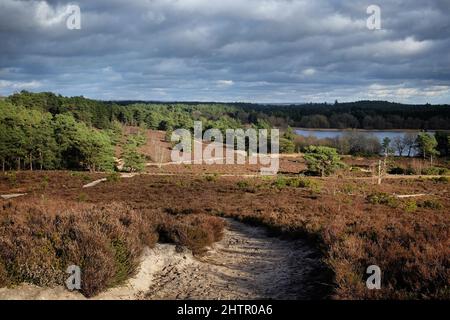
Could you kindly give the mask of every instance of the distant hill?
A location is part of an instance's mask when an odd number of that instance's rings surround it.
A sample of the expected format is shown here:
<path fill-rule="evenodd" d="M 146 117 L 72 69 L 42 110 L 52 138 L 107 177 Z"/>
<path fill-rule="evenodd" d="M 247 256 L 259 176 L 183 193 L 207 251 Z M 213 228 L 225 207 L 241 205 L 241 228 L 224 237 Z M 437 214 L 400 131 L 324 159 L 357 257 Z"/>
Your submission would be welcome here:
<path fill-rule="evenodd" d="M 177 101 L 171 102 L 149 101 L 104 101 L 89 99 L 82 97 L 65 97 L 50 92 L 36 93 L 21 91 L 6 98 L 14 104 L 37 109 L 55 114 L 70 112 L 76 119 L 99 128 L 107 128 L 115 120 L 127 125 L 145 125 L 149 128 L 162 130 L 171 129 L 186 125 L 189 119 L 201 119 L 215 121 L 223 118 L 228 125 L 232 118 L 237 122 L 232 124 L 233 128 L 239 124 L 257 124 L 265 126 L 285 127 L 289 125 L 298 127 L 317 128 L 401 129 L 450 130 L 450 105 L 436 105 L 424 104 L 420 105 L 406 104 L 384 101 L 362 101 L 339 103 L 263 104 L 236 102 L 232 103 L 210 102 L 187 102 Z"/>

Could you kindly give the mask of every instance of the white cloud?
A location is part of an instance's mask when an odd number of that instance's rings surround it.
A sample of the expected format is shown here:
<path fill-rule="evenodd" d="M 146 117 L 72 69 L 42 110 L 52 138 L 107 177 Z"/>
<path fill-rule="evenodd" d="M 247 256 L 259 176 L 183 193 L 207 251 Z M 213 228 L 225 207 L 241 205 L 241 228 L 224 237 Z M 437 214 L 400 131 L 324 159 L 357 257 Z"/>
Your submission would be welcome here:
<path fill-rule="evenodd" d="M 447 97 L 450 93 L 450 86 L 445 85 L 435 86 L 425 86 L 421 88 L 417 87 L 408 86 L 403 84 L 399 85 L 391 85 L 371 84 L 367 89 L 367 94 L 369 98 L 376 99 L 387 99 L 397 101 L 401 101 L 410 100 L 428 97 Z"/>
<path fill-rule="evenodd" d="M 313 68 L 308 68 L 302 71 L 302 73 L 303 75 L 307 76 L 311 76 L 315 74 L 316 72 L 317 71 Z"/>
<path fill-rule="evenodd" d="M 34 80 L 26 82 L 16 81 L 0 80 L 0 89 L 25 90 L 23 89 L 35 89 L 41 87 L 42 83 L 38 81 Z"/>
<path fill-rule="evenodd" d="M 231 80 L 220 80 L 216 81 L 216 84 L 220 87 L 228 87 L 233 85 L 235 83 Z"/>

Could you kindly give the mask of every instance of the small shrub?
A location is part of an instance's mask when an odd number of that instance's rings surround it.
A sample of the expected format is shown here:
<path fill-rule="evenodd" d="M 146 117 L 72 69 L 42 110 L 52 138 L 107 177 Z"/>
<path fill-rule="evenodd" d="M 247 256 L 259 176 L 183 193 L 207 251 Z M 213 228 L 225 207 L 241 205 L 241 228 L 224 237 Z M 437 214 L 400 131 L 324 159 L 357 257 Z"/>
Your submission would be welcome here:
<path fill-rule="evenodd" d="M 410 200 L 405 203 L 405 211 L 411 213 L 416 211 L 417 209 L 417 204 L 415 200 Z"/>
<path fill-rule="evenodd" d="M 206 247 L 211 245 L 215 241 L 220 240 L 223 234 L 224 222 L 221 218 L 200 214 L 196 214 L 194 215 L 189 215 L 167 218 L 158 228 L 159 237 L 161 241 L 171 243 L 188 247 L 194 254 L 198 254 L 203 253 Z"/>
<path fill-rule="evenodd" d="M 237 182 L 237 187 L 242 190 L 247 190 L 250 186 L 249 182 L 245 180 L 242 180 Z"/>
<path fill-rule="evenodd" d="M 354 191 L 355 190 L 353 185 L 349 184 L 345 184 L 342 188 L 342 192 L 348 194 L 352 194 Z"/>
<path fill-rule="evenodd" d="M 439 202 L 437 200 L 433 200 L 429 199 L 430 200 L 426 200 L 419 205 L 420 207 L 425 208 L 431 209 L 434 210 L 439 210 L 443 208 L 443 205 Z"/>
<path fill-rule="evenodd" d="M 404 174 L 407 175 L 414 175 L 415 173 L 414 167 L 413 169 L 411 166 L 409 166 L 405 169 Z"/>
<path fill-rule="evenodd" d="M 438 175 L 442 174 L 443 171 L 444 173 L 445 168 L 433 167 L 429 167 L 421 170 L 421 174 L 426 175 Z"/>
<path fill-rule="evenodd" d="M 397 199 L 387 193 L 377 192 L 378 193 L 373 193 L 367 196 L 367 201 L 372 204 L 378 204 L 387 205 L 391 207 L 397 207 L 398 203 Z"/>
<path fill-rule="evenodd" d="M 204 176 L 205 180 L 209 182 L 213 182 L 217 181 L 218 177 L 218 175 L 219 174 L 215 173 L 211 175 L 209 174 Z"/>
<path fill-rule="evenodd" d="M 437 177 L 432 179 L 434 182 L 439 183 L 443 183 L 448 184 L 450 181 L 450 177 L 447 177 L 443 176 L 441 177 Z"/>
<path fill-rule="evenodd" d="M 5 287 L 9 285 L 9 283 L 8 274 L 6 269 L 3 263 L 0 260 L 0 287 Z"/>
<path fill-rule="evenodd" d="M 394 167 L 390 169 L 389 169 L 388 173 L 390 174 L 397 175 L 401 175 L 405 174 L 405 169 L 404 169 L 400 167 Z"/>
<path fill-rule="evenodd" d="M 388 173 L 394 175 L 411 175 L 415 174 L 414 169 L 409 166 L 406 168 L 398 167 L 394 167 L 390 169 L 389 169 Z"/>
<path fill-rule="evenodd" d="M 87 182 L 91 181 L 91 179 L 89 175 L 85 173 L 79 172 L 78 172 L 75 171 L 70 173 L 70 176 L 80 178 L 83 182 Z"/>
<path fill-rule="evenodd" d="M 275 187 L 279 189 L 281 189 L 285 188 L 288 184 L 288 180 L 285 178 L 281 176 L 280 176 L 271 184 Z"/>
<path fill-rule="evenodd" d="M 41 183 L 41 189 L 46 190 L 49 184 L 49 177 L 46 175 L 45 175 L 42 180 Z"/>
<path fill-rule="evenodd" d="M 7 173 L 6 176 L 7 180 L 11 187 L 16 187 L 17 185 L 17 176 L 16 172 L 9 172 L 11 173 Z"/>
<path fill-rule="evenodd" d="M 117 172 L 113 172 L 109 174 L 108 174 L 107 178 L 106 176 L 107 182 L 115 183 L 119 181 L 120 179 L 120 174 Z"/>
<path fill-rule="evenodd" d="M 119 284 L 123 283 L 132 272 L 134 267 L 132 263 L 132 259 L 130 259 L 130 253 L 124 241 L 118 238 L 116 238 L 111 242 L 111 246 L 114 252 L 115 274 L 113 279 L 110 284 L 112 286 L 121 285 Z"/>
<path fill-rule="evenodd" d="M 313 192 L 317 192 L 317 193 L 321 191 L 321 187 L 319 182 L 315 180 L 311 179 L 305 178 L 300 177 L 300 178 L 291 179 L 289 182 L 289 186 L 301 188 L 307 188 Z"/>
<path fill-rule="evenodd" d="M 165 210 L 166 214 L 167 213 L 174 216 L 181 215 L 187 215 L 194 214 L 194 209 L 190 208 L 183 209 L 167 208 Z"/>
<path fill-rule="evenodd" d="M 77 201 L 80 202 L 86 202 L 88 199 L 88 195 L 85 193 L 84 192 L 80 193 L 77 197 Z"/>

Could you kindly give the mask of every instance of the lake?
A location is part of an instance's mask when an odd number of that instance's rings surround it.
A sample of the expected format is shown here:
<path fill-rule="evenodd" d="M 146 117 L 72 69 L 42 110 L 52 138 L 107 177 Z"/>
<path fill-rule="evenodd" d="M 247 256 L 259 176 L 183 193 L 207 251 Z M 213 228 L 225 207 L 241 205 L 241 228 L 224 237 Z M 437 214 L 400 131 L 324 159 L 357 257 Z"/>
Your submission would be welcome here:
<path fill-rule="evenodd" d="M 337 129 L 333 130 L 301 129 L 295 129 L 295 133 L 298 135 L 307 136 L 313 136 L 320 139 L 329 138 L 333 138 L 341 136 L 346 133 L 354 131 L 354 132 L 370 134 L 376 137 L 381 141 L 387 137 L 391 139 L 391 141 L 396 137 L 400 136 L 401 138 L 406 132 L 413 133 L 419 133 L 419 131 L 405 131 L 373 130 L 341 130 Z M 432 131 L 428 133 L 433 133 Z"/>

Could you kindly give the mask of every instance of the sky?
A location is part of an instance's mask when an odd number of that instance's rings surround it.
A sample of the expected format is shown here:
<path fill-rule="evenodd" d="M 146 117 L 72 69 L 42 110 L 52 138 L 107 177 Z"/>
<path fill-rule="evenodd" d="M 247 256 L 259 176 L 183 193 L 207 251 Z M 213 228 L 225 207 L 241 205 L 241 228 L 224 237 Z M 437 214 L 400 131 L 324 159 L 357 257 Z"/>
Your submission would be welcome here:
<path fill-rule="evenodd" d="M 34 1 L 0 0 L 0 95 L 7 95 L 22 90 L 37 92 L 50 91 L 69 96 L 79 96 L 107 100 L 206 101 L 278 103 L 323 102 L 367 100 L 383 100 L 407 103 L 450 103 L 450 0 L 357 0 L 351 1 L 317 0 L 126 0 Z M 381 19 L 366 10 L 371 5 L 378 5 Z M 373 29 L 373 21 L 380 22 L 380 29 Z M 79 18 L 74 6 L 80 9 Z"/>

